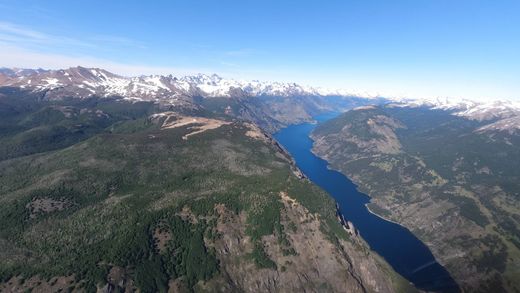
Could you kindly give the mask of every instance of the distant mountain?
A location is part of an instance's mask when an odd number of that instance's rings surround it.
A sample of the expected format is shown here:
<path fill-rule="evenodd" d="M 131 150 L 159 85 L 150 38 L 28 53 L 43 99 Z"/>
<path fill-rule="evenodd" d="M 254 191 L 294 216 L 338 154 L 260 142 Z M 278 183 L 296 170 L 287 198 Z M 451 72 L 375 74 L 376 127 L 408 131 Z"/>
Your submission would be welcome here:
<path fill-rule="evenodd" d="M 48 71 L 49 70 L 41 69 L 34 69 L 14 68 L 7 68 L 3 67 L 5 68 L 0 68 L 0 73 L 1 75 L 5 75 L 9 77 L 20 77 L 27 76 L 35 74 L 40 74 Z"/>
<path fill-rule="evenodd" d="M 330 90 L 291 83 L 256 81 L 240 81 L 223 78 L 215 74 L 211 75 L 200 74 L 191 76 L 175 77 L 171 75 L 159 75 L 128 77 L 120 76 L 98 68 L 76 67 L 58 70 L 0 68 L 0 86 L 10 86 L 37 92 L 44 92 L 47 99 L 60 99 L 66 97 L 77 97 L 82 98 L 94 96 L 105 97 L 120 97 L 125 100 L 144 101 L 153 101 L 180 107 L 192 107 L 202 102 L 196 98 L 232 98 L 236 99 L 265 97 L 265 101 L 273 102 L 272 97 L 285 98 L 290 97 L 309 100 L 307 102 L 276 107 L 280 111 L 288 111 L 290 107 L 299 108 L 303 103 L 309 111 L 300 109 L 298 114 L 293 112 L 289 115 L 282 114 L 285 118 L 276 119 L 274 113 L 263 113 L 273 120 L 279 120 L 284 124 L 308 120 L 313 112 L 331 110 L 340 111 L 351 106 L 354 100 L 360 105 L 390 103 L 396 107 L 423 107 L 443 110 L 468 119 L 494 123 L 493 127 L 484 128 L 481 130 L 516 131 L 520 128 L 517 117 L 520 117 L 520 102 L 504 101 L 481 102 L 454 98 L 435 99 L 382 98 L 358 95 L 339 90 Z M 279 128 L 265 117 L 264 126 L 269 129 Z M 509 119 L 500 123 L 500 119 Z M 248 99 L 247 104 L 255 99 Z M 256 116 L 250 112 L 248 115 Z"/>
<path fill-rule="evenodd" d="M 403 107 L 418 108 L 423 107 L 435 110 L 445 110 L 453 115 L 463 117 L 472 120 L 493 123 L 496 125 L 492 129 L 500 131 L 517 131 L 520 127 L 518 120 L 520 116 L 520 102 L 505 100 L 492 100 L 485 102 L 480 102 L 462 99 L 447 99 L 398 99 L 389 105 L 395 107 Z M 503 119 L 505 123 L 497 123 Z"/>
<path fill-rule="evenodd" d="M 31 70 L 3 69 L 0 75 L 0 87 L 9 87 L 39 95 L 46 100 L 59 100 L 71 98 L 87 98 L 91 97 L 112 98 L 131 101 L 151 101 L 167 108 L 184 109 L 204 109 L 251 121 L 269 131 L 274 131 L 289 124 L 313 120 L 311 116 L 328 111 L 338 111 L 369 103 L 380 103 L 386 100 L 379 98 L 368 99 L 345 94 L 340 95 L 336 92 L 301 86 L 294 83 L 267 82 L 253 81 L 247 82 L 221 78 L 217 75 L 207 75 L 201 74 L 177 78 L 171 75 L 163 76 L 156 75 L 133 77 L 125 77 L 114 74 L 102 69 L 78 67 L 60 70 Z"/>
<path fill-rule="evenodd" d="M 123 77 L 98 68 L 75 67 L 61 70 L 1 69 L 0 74 L 4 76 L 1 86 L 13 86 L 38 90 L 49 90 L 53 91 L 64 90 L 73 96 L 86 96 L 91 95 L 112 96 L 116 95 L 131 99 L 143 100 L 168 99 L 175 102 L 176 97 L 184 95 L 189 96 L 198 95 L 204 97 L 229 97 L 233 95 L 233 90 L 240 90 L 245 94 L 252 96 L 276 96 L 285 97 L 298 95 L 303 96 L 313 96 L 348 95 L 348 94 L 316 88 L 303 86 L 293 83 L 250 81 L 240 81 L 229 79 L 225 79 L 215 74 L 211 75 L 200 74 L 178 78 L 171 75 L 164 76 L 158 75 L 131 77 Z"/>

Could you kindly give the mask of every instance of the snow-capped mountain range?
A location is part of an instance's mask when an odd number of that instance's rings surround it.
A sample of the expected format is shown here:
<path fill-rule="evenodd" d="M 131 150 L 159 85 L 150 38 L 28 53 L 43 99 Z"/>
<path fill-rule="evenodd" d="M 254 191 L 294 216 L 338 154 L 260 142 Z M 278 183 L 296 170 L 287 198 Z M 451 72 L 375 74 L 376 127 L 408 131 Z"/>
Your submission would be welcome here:
<path fill-rule="evenodd" d="M 432 109 L 436 109 L 450 111 L 455 115 L 478 121 L 482 121 L 520 116 L 520 102 L 518 102 L 507 100 L 493 100 L 482 102 L 465 99 L 447 98 L 438 98 L 436 99 L 392 99 L 392 106 L 399 107 L 427 107 Z"/>
<path fill-rule="evenodd" d="M 78 97 L 86 97 L 95 95 L 100 97 L 119 96 L 125 99 L 155 101 L 174 104 L 181 102 L 187 97 L 204 97 L 202 98 L 241 96 L 270 96 L 283 97 L 306 96 L 356 96 L 369 99 L 375 98 L 370 96 L 362 96 L 342 90 L 331 90 L 292 83 L 253 81 L 241 81 L 223 78 L 215 74 L 211 75 L 200 74 L 191 76 L 175 77 L 171 75 L 156 75 L 132 77 L 126 77 L 114 74 L 103 69 L 79 67 L 75 67 L 67 69 L 55 70 L 33 69 L 18 69 L 0 68 L 0 86 L 7 86 L 18 87 L 34 91 L 47 91 L 49 98 L 59 98 L 67 96 Z M 392 105 L 402 107 L 425 107 L 446 110 L 456 115 L 479 121 L 493 121 L 494 127 L 482 128 L 482 132 L 489 129 L 515 131 L 520 129 L 520 102 L 506 101 L 498 101 L 480 102 L 462 99 L 447 98 L 443 99 L 423 99 L 393 98 L 389 97 L 386 101 L 391 101 Z"/>
<path fill-rule="evenodd" d="M 244 94 L 252 96 L 278 96 L 285 97 L 299 95 L 316 95 L 320 96 L 339 95 L 349 95 L 342 92 L 304 86 L 292 83 L 250 81 L 239 81 L 231 79 L 225 79 L 215 74 L 211 75 L 200 74 L 191 76 L 186 76 L 178 78 L 171 75 L 164 76 L 158 75 L 131 77 L 120 76 L 102 69 L 94 68 L 75 67 L 61 70 L 25 69 L 12 69 L 4 68 L 0 69 L 0 86 L 14 86 L 42 91 L 43 90 L 52 90 L 74 87 L 77 91 L 78 96 L 98 95 L 103 96 L 121 96 L 128 99 L 149 100 L 171 98 L 181 95 L 199 95 L 203 97 L 228 97 L 232 95 L 234 90 L 241 90 Z"/>

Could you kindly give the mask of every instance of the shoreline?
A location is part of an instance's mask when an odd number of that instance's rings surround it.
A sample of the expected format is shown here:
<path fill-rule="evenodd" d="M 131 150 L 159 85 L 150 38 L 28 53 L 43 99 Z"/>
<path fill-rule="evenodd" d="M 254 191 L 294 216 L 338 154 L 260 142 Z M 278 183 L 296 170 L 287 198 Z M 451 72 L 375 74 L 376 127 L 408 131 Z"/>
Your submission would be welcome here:
<path fill-rule="evenodd" d="M 305 138 L 311 141 L 306 142 L 303 138 L 298 138 L 289 136 L 291 143 L 288 143 L 289 147 L 300 139 L 306 146 L 310 142 L 309 149 L 306 150 L 295 147 L 296 151 L 307 152 L 312 156 L 306 159 L 320 167 L 315 167 L 309 164 L 305 165 L 311 174 L 322 172 L 328 172 L 333 171 L 338 174 L 329 174 L 335 180 L 345 180 L 353 186 L 347 187 L 349 192 L 353 192 L 364 198 L 355 199 L 359 205 L 352 210 L 347 206 L 344 214 L 339 208 L 339 202 L 343 202 L 343 196 L 334 190 L 333 185 L 329 186 L 333 190 L 329 191 L 317 184 L 335 200 L 336 206 L 335 211 L 336 219 L 345 232 L 360 235 L 359 239 L 363 241 L 371 252 L 380 257 L 390 265 L 400 275 L 406 279 L 409 283 L 414 284 L 415 278 L 405 269 L 399 269 L 400 263 L 408 264 L 411 267 L 418 267 L 423 259 L 430 262 L 434 262 L 439 265 L 435 269 L 436 277 L 431 280 L 432 288 L 436 287 L 435 280 L 440 276 L 444 276 L 442 284 L 438 283 L 440 289 L 454 286 L 458 287 L 452 276 L 433 254 L 429 246 L 403 225 L 378 214 L 369 208 L 368 204 L 372 202 L 372 197 L 364 192 L 360 191 L 360 186 L 346 174 L 341 171 L 334 168 L 328 160 L 317 155 L 317 151 L 314 146 L 316 142 L 312 134 L 313 129 L 318 123 L 302 123 L 298 125 L 308 125 L 312 127 L 310 130 L 304 128 L 308 133 Z M 373 218 L 375 227 L 388 227 L 376 225 L 389 225 L 388 230 L 382 231 L 383 235 L 390 233 L 389 236 L 375 236 L 381 234 L 375 230 L 365 226 L 365 231 L 374 242 L 374 247 L 364 238 L 361 230 L 358 230 L 354 222 L 350 230 L 350 225 L 344 225 L 348 222 L 352 221 L 351 216 L 355 219 L 360 220 L 363 219 L 356 216 L 367 216 Z M 380 243 L 384 243 L 384 237 L 392 237 L 396 235 L 403 236 L 395 241 L 408 241 L 407 244 L 412 245 L 417 248 L 414 252 L 418 256 L 411 259 L 409 253 L 381 246 Z M 296 161 L 290 151 L 286 152 Z M 336 199 L 333 194 L 341 196 L 341 198 Z M 292 134 L 303 135 L 299 131 Z M 316 179 L 331 180 L 329 179 L 317 177 Z M 321 167 L 329 171 L 320 171 Z M 394 254 L 396 254 L 399 259 L 394 258 Z M 350 216 L 349 211 L 355 212 Z M 304 158 L 309 155 L 303 154 Z M 312 181 L 311 177 L 306 177 Z"/>
<path fill-rule="evenodd" d="M 390 222 L 400 226 L 406 229 L 416 236 L 417 237 L 414 233 L 413 233 L 405 226 L 399 223 L 384 217 L 384 216 L 378 214 L 371 210 L 368 205 L 370 203 L 366 203 L 365 206 L 369 213 L 370 213 L 388 222 Z"/>
<path fill-rule="evenodd" d="M 405 229 L 406 229 L 416 237 L 417 237 L 410 229 L 403 225 L 397 222 L 387 218 L 373 211 L 369 208 L 368 204 L 372 203 L 372 199 L 373 197 L 359 190 L 359 184 L 353 180 L 352 181 L 351 177 L 344 173 L 340 170 L 333 168 L 331 164 L 327 159 L 322 157 L 318 154 L 316 152 L 314 147 L 314 143 L 316 142 L 312 135 L 312 130 L 309 136 L 309 137 L 313 143 L 311 148 L 310 151 L 313 155 L 322 160 L 326 162 L 326 168 L 332 171 L 335 171 L 341 174 L 355 185 L 358 192 L 368 197 L 369 201 L 368 203 L 364 204 L 365 208 L 369 211 L 368 212 L 386 221 L 400 226 Z"/>

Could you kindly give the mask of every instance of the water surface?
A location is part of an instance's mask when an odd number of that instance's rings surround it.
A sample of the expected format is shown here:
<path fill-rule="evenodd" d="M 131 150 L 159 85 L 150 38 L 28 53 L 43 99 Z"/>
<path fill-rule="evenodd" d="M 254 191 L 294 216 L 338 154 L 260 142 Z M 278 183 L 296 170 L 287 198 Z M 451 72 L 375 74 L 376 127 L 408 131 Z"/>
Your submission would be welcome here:
<path fill-rule="evenodd" d="M 347 220 L 353 223 L 370 247 L 380 255 L 399 273 L 420 289 L 438 291 L 458 291 L 457 286 L 449 274 L 435 259 L 427 246 L 418 239 L 407 229 L 399 225 L 383 219 L 369 212 L 365 205 L 371 200 L 368 196 L 358 191 L 355 184 L 341 173 L 327 168 L 328 163 L 315 155 L 311 152 L 313 141 L 308 137 L 317 124 L 307 123 L 287 127 L 275 134 L 275 138 L 292 156 L 295 160 L 297 165 L 307 177 L 334 197 L 338 204 L 340 211 Z M 337 116 L 337 112 L 314 117 L 319 123 Z"/>

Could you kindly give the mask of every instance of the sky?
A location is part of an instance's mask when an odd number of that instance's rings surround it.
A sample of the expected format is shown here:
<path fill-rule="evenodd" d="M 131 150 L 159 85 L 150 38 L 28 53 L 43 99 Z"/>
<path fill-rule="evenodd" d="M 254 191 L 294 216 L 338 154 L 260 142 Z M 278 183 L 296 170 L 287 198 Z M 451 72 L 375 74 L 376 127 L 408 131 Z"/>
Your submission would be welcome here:
<path fill-rule="evenodd" d="M 0 0 L 0 67 L 48 68 L 53 69 L 77 66 L 100 67 L 122 75 L 216 73 L 224 77 L 239 79 L 295 82 L 307 85 L 344 89 L 363 94 L 417 98 L 454 97 L 480 100 L 497 99 L 520 99 L 520 0 L 372 0 L 310 1 L 254 0 L 142 1 L 48 0 L 44 1 Z"/>

